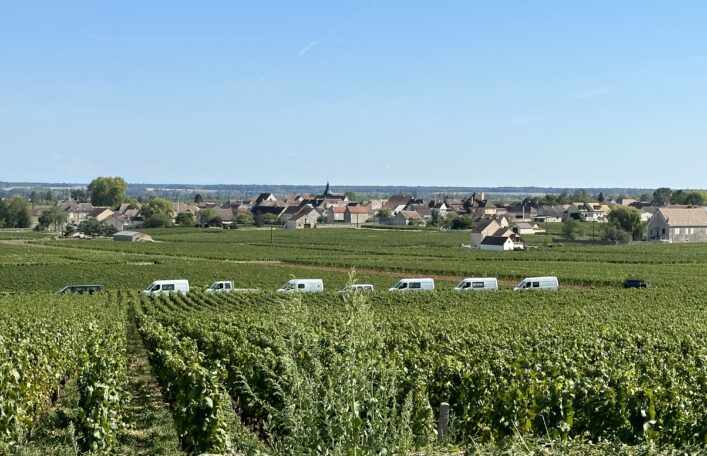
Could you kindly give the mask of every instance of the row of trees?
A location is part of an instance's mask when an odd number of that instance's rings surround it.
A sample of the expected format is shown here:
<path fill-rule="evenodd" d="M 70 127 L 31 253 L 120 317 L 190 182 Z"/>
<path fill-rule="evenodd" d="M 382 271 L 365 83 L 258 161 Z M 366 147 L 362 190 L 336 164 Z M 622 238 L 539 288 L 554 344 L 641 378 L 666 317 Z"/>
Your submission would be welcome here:
<path fill-rule="evenodd" d="M 141 210 L 146 227 L 163 227 L 172 225 L 172 205 L 171 201 L 159 198 L 154 198 L 144 205 Z M 196 218 L 192 213 L 178 213 L 173 224 L 180 226 L 195 226 L 206 227 L 223 226 L 223 221 L 214 208 L 206 208 L 201 210 Z M 254 214 L 244 211 L 239 211 L 234 214 L 234 220 L 236 225 L 252 225 L 261 226 L 277 222 L 277 217 L 272 214 Z"/>
<path fill-rule="evenodd" d="M 640 201 L 650 203 L 657 206 L 671 204 L 692 205 L 699 206 L 707 204 L 707 192 L 691 190 L 673 190 L 666 187 L 656 189 L 652 194 L 645 193 L 636 198 Z M 523 204 L 548 205 L 569 204 L 573 202 L 591 202 L 595 201 L 601 203 L 614 199 L 619 200 L 627 198 L 627 195 L 610 195 L 606 196 L 601 192 L 597 194 L 590 194 L 586 190 L 580 189 L 573 193 L 563 192 L 559 194 L 550 194 L 540 197 L 528 197 L 523 200 Z"/>
<path fill-rule="evenodd" d="M 707 192 L 703 192 L 691 190 L 673 190 L 666 187 L 655 189 L 652 198 L 652 202 L 656 205 L 678 204 L 682 205 L 703 206 L 707 201 Z"/>

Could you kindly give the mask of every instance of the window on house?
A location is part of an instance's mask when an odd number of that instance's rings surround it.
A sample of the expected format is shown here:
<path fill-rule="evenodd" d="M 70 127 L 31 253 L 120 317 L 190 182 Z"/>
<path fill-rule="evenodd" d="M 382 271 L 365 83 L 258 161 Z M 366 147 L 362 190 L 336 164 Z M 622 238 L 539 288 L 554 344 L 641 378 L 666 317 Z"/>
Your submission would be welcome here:
<path fill-rule="evenodd" d="M 680 233 L 680 228 L 674 228 L 674 233 L 675 235 L 679 235 Z"/>

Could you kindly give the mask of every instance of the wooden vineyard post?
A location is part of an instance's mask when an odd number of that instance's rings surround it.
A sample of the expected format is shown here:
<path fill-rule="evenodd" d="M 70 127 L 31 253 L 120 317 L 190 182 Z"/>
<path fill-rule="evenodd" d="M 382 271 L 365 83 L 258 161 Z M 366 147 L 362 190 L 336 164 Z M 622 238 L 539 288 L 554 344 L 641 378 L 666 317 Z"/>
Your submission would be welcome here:
<path fill-rule="evenodd" d="M 446 401 L 440 404 L 439 420 L 438 427 L 438 438 L 443 439 L 448 433 L 449 428 L 450 406 Z"/>

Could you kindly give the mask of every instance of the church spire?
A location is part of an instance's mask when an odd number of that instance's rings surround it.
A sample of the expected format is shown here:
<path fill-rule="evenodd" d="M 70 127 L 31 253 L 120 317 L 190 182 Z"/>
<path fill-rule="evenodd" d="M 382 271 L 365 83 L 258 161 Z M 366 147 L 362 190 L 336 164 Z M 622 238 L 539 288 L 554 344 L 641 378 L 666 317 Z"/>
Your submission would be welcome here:
<path fill-rule="evenodd" d="M 330 196 L 332 194 L 330 189 L 330 185 L 328 181 L 327 182 L 324 194 L 325 198 L 326 196 Z"/>

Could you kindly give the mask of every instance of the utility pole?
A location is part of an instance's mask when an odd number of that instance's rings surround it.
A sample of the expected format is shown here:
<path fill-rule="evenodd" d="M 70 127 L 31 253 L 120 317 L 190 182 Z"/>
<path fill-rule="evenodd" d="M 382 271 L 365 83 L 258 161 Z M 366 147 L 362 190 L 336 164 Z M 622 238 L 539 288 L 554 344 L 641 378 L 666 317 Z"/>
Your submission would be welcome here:
<path fill-rule="evenodd" d="M 595 221 L 593 217 L 592 219 L 592 238 L 593 242 L 595 239 L 595 235 L 594 228 L 595 230 L 594 223 Z"/>

